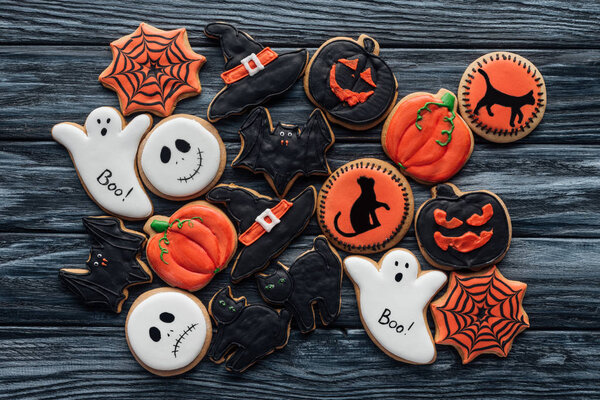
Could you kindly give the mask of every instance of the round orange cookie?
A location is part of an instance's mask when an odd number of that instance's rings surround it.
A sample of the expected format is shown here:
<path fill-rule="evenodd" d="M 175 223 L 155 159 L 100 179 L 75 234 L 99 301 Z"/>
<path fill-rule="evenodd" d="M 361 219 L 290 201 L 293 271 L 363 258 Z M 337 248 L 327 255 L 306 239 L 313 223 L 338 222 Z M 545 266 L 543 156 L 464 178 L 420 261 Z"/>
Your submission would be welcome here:
<path fill-rule="evenodd" d="M 319 192 L 317 216 L 318 222 L 325 235 L 336 247 L 352 253 L 373 253 L 386 250 L 398 243 L 408 230 L 413 218 L 414 206 L 412 192 L 407 180 L 393 165 L 377 159 L 365 158 L 347 163 L 335 171 L 324 184 Z"/>

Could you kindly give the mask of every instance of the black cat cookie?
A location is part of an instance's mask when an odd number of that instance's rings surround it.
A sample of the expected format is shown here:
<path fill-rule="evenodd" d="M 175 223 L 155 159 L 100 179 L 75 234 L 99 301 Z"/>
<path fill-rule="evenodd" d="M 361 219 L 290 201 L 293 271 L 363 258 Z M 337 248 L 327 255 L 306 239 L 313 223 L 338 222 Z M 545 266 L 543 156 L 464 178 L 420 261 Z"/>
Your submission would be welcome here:
<path fill-rule="evenodd" d="M 260 294 L 268 304 L 279 307 L 283 306 L 292 313 L 302 333 L 307 333 L 316 329 L 315 308 L 319 312 L 323 325 L 327 326 L 338 317 L 341 309 L 342 265 L 341 259 L 338 254 L 329 244 L 324 236 L 317 236 L 314 241 L 312 249 L 299 256 L 289 268 L 279 262 L 280 268 L 274 273 L 270 275 L 261 274 L 257 276 L 257 283 Z"/>
<path fill-rule="evenodd" d="M 215 323 L 216 327 L 208 353 L 209 359 L 218 364 L 224 362 L 227 369 L 234 372 L 242 372 L 262 358 L 283 347 L 287 344 L 290 332 L 291 314 L 285 309 L 278 311 L 263 305 L 248 305 L 245 297 L 234 298 L 229 286 L 216 293 L 209 303 L 209 312 Z"/>
<path fill-rule="evenodd" d="M 205 198 L 212 203 L 223 204 L 231 217 L 236 221 L 239 228 L 239 242 L 244 245 L 231 268 L 231 281 L 237 283 L 266 268 L 272 259 L 278 255 L 298 236 L 303 232 L 315 210 L 316 200 L 316 189 L 312 186 L 308 187 L 296 197 L 290 200 L 281 200 L 262 195 L 250 189 L 232 184 L 220 184 L 209 191 Z"/>
<path fill-rule="evenodd" d="M 148 266 L 141 259 L 141 252 L 147 237 L 141 233 L 125 228 L 121 220 L 114 217 L 102 216 L 104 217 L 87 217 L 83 218 L 84 227 L 92 239 L 90 254 L 86 263 L 86 268 L 64 268 L 59 271 L 59 277 L 66 287 L 78 296 L 86 305 L 108 309 L 116 313 L 120 313 L 124 302 L 128 297 L 128 288 L 132 286 L 152 282 L 152 275 Z"/>
<path fill-rule="evenodd" d="M 545 82 L 539 70 L 527 59 L 514 53 L 504 52 L 491 52 L 479 58 L 469 65 L 463 75 L 458 89 L 459 111 L 472 130 L 480 136 L 492 142 L 505 143 L 516 141 L 526 136 L 538 126 L 544 114 L 547 100 Z"/>
<path fill-rule="evenodd" d="M 241 147 L 239 154 L 232 162 L 232 166 L 245 168 L 255 173 L 262 173 L 278 197 L 284 197 L 299 176 L 322 175 L 327 175 L 331 173 L 325 154 L 334 142 L 334 135 L 323 113 L 318 108 L 313 111 L 303 127 L 287 124 L 279 122 L 274 128 L 268 108 L 257 107 L 249 115 L 240 129 Z"/>
<path fill-rule="evenodd" d="M 308 52 L 305 48 L 280 54 L 268 47 L 263 46 L 246 33 L 238 30 L 232 25 L 221 22 L 207 24 L 204 31 L 209 38 L 218 39 L 222 48 L 225 63 L 224 72 L 220 75 L 226 86 L 217 94 L 208 107 L 207 114 L 209 121 L 213 122 L 231 115 L 240 114 L 250 107 L 256 106 L 263 103 L 272 97 L 283 93 L 290 89 L 293 85 L 303 74 L 308 60 Z"/>
<path fill-rule="evenodd" d="M 310 101 L 325 112 L 329 120 L 350 129 L 365 130 L 375 126 L 385 118 L 391 110 L 397 97 L 397 81 L 391 69 L 379 56 L 379 43 L 367 35 L 360 35 L 357 40 L 346 37 L 337 37 L 327 40 L 317 51 L 310 60 L 304 79 L 304 85 L 305 91 Z"/>

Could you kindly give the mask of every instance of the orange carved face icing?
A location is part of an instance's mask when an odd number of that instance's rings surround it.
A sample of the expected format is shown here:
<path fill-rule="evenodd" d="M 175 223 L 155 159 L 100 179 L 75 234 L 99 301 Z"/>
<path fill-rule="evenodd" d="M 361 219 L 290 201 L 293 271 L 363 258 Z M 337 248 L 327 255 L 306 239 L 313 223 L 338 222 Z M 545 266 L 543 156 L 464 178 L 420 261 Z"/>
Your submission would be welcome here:
<path fill-rule="evenodd" d="M 487 231 L 483 231 L 478 234 L 471 232 L 467 232 L 462 235 L 457 237 L 447 236 L 438 231 L 434 232 L 434 240 L 438 247 L 445 251 L 450 247 L 462 253 L 470 252 L 483 246 L 489 242 L 493 235 L 493 228 Z M 482 214 L 474 214 L 467 219 L 466 223 L 471 226 L 481 226 L 487 223 L 493 216 L 493 206 L 489 203 L 482 206 Z M 448 229 L 454 229 L 464 224 L 463 221 L 455 217 L 448 220 L 446 211 L 439 209 L 434 209 L 434 218 L 436 223 L 441 226 Z"/>
<path fill-rule="evenodd" d="M 351 107 L 359 103 L 364 103 L 374 92 L 373 90 L 360 92 L 353 91 L 353 90 L 341 87 L 336 78 L 336 70 L 337 64 L 333 64 L 330 70 L 329 83 L 332 91 L 340 101 L 347 103 Z M 368 68 L 359 73 L 359 78 L 356 77 L 358 63 L 358 59 L 351 60 L 342 58 L 337 61 L 353 71 L 352 77 L 356 79 L 361 79 L 375 89 L 376 85 L 372 78 L 371 68 Z"/>

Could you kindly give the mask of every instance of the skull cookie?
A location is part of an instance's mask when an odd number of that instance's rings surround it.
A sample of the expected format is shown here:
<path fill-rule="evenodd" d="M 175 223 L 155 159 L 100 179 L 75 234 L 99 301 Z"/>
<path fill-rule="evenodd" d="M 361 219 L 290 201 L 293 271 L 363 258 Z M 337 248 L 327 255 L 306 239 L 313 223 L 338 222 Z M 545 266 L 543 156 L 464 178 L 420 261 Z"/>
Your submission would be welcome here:
<path fill-rule="evenodd" d="M 179 114 L 163 120 L 146 136 L 141 144 L 138 156 L 138 164 L 142 179 L 152 192 L 162 197 L 175 200 L 184 200 L 196 197 L 204 193 L 217 183 L 225 167 L 226 157 L 224 145 L 217 131 L 211 124 L 204 120 L 191 115 Z"/>
<path fill-rule="evenodd" d="M 209 347 L 212 336 L 212 326 L 206 309 L 200 300 L 188 293 L 177 289 L 169 288 L 159 288 L 147 292 L 138 297 L 131 307 L 126 321 L 125 330 L 129 347 L 136 360 L 147 370 L 157 375 L 170 376 L 181 374 L 191 369 L 203 358 Z"/>

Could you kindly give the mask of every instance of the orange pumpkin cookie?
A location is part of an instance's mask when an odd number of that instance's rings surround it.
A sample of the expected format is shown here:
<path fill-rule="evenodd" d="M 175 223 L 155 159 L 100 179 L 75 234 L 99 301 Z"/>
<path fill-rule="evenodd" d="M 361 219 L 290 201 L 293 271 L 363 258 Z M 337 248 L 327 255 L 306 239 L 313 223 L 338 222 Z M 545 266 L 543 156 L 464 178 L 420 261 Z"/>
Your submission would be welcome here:
<path fill-rule="evenodd" d="M 319 192 L 317 218 L 322 231 L 336 247 L 354 253 L 373 253 L 386 250 L 398 243 L 408 230 L 413 218 L 414 206 L 412 192 L 407 180 L 393 165 L 377 159 L 365 158 L 347 163 L 335 171 L 324 184 Z"/>
<path fill-rule="evenodd" d="M 147 259 L 153 269 L 161 279 L 170 285 L 191 291 L 197 291 L 209 283 L 216 273 L 224 269 L 235 252 L 237 245 L 237 233 L 232 223 L 224 213 L 214 206 L 204 201 L 196 201 L 183 206 L 169 218 L 162 216 L 153 216 L 145 224 L 144 231 L 150 235 L 146 250 Z"/>
<path fill-rule="evenodd" d="M 546 89 L 544 80 L 541 74 L 531 62 L 523 57 L 513 53 L 505 52 L 491 52 L 479 58 L 469 65 L 464 73 L 459 86 L 458 95 L 460 112 L 474 132 L 486 139 L 493 142 L 504 143 L 512 142 L 523 138 L 536 128 L 543 117 L 546 105 Z"/>
<path fill-rule="evenodd" d="M 523 308 L 522 304 L 527 285 L 521 282 L 508 280 L 497 270 L 496 265 L 476 273 L 451 273 L 446 292 L 443 296 L 431 304 L 431 310 L 436 328 L 435 341 L 438 344 L 452 345 L 458 351 L 464 364 L 468 363 L 481 354 L 490 353 L 503 357 L 507 356 L 517 335 L 530 326 L 528 316 Z"/>
<path fill-rule="evenodd" d="M 172 114 L 177 102 L 184 98 L 198 95 L 201 91 L 199 71 L 207 59 L 191 50 L 185 28 L 168 31 L 164 31 L 142 22 L 136 31 L 110 43 L 114 61 L 99 75 L 99 81 L 106 87 L 113 90 L 117 93 L 123 114 L 128 115 L 135 112 L 146 111 L 162 117 Z"/>
<path fill-rule="evenodd" d="M 445 89 L 440 89 L 437 94 L 421 92 L 413 93 L 403 98 L 394 108 L 388 117 L 383 127 L 381 140 L 384 151 L 399 167 L 402 173 L 412 177 L 419 182 L 429 184 L 444 182 L 456 174 L 468 160 L 473 150 L 474 141 L 471 131 L 466 123 L 457 113 L 456 97 L 453 93 Z"/>

